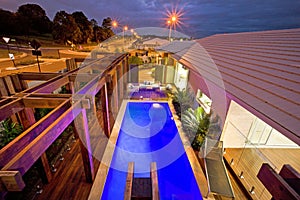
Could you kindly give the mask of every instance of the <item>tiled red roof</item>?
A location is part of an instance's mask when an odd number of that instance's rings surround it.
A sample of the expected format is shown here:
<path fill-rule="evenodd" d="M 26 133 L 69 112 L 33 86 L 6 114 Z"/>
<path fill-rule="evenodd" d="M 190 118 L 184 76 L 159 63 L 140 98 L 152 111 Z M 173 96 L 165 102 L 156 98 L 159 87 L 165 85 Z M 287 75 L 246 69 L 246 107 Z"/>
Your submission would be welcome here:
<path fill-rule="evenodd" d="M 210 81 L 223 88 L 239 103 L 256 114 L 262 119 L 291 139 L 295 142 L 300 145 L 300 28 L 298 29 L 292 29 L 271 31 L 253 32 L 229 34 L 220 34 L 197 40 L 193 46 L 183 52 L 178 52 L 173 55 L 184 63 L 189 63 L 194 68 L 199 71 L 206 80 Z M 213 61 L 217 67 L 212 67 Z M 165 47 L 166 51 L 169 48 Z"/>

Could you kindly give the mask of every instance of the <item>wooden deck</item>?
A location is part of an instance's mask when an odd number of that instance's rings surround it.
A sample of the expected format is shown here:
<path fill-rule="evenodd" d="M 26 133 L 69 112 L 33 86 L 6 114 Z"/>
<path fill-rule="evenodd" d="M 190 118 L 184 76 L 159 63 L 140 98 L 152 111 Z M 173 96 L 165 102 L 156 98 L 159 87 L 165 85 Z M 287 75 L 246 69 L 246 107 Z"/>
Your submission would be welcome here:
<path fill-rule="evenodd" d="M 268 162 L 269 159 L 272 162 L 271 165 L 275 170 L 278 174 L 284 164 L 289 164 L 296 170 L 300 173 L 300 149 L 276 148 L 261 148 L 261 149 L 247 148 L 243 149 L 239 148 L 228 148 L 224 157 L 229 164 L 233 158 L 233 163 L 231 166 L 232 170 L 238 175 L 241 175 L 242 171 L 243 178 L 239 179 L 241 183 L 245 186 L 246 190 L 249 191 L 252 186 L 256 187 L 255 188 L 255 193 L 252 195 L 248 192 L 254 200 L 255 199 L 269 199 L 272 197 L 269 192 L 265 189 L 264 185 L 261 183 L 257 177 L 257 175 L 263 163 Z"/>
<path fill-rule="evenodd" d="M 82 200 L 87 199 L 92 185 L 91 183 L 87 183 L 86 181 L 83 164 L 82 157 L 81 157 L 79 141 L 77 141 L 73 146 L 69 152 L 65 155 L 65 159 L 57 166 L 57 170 L 54 175 L 53 180 L 48 184 L 44 185 L 42 193 L 37 195 L 34 199 L 39 200 L 49 200 L 53 199 L 60 200 L 78 200 L 78 199 Z M 99 163 L 95 158 L 94 160 L 95 167 L 97 170 Z"/>

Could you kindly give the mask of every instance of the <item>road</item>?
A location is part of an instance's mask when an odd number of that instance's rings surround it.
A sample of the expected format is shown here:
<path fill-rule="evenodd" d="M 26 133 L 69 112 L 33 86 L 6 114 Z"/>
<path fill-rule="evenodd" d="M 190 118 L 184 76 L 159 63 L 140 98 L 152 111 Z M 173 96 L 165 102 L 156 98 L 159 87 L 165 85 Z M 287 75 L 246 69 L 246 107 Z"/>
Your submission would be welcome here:
<path fill-rule="evenodd" d="M 40 63 L 41 71 L 42 72 L 57 72 L 62 70 L 66 68 L 65 60 L 68 58 L 84 58 L 89 57 L 89 53 L 83 52 L 78 52 L 70 51 L 66 49 L 60 49 L 58 54 L 58 49 L 54 49 L 48 48 L 50 49 L 42 49 L 42 55 L 46 55 L 44 59 L 44 57 L 39 57 L 39 60 L 41 60 L 44 62 Z M 13 63 L 10 59 L 0 59 L 0 76 L 3 76 L 15 73 L 24 72 L 39 72 L 38 64 L 35 64 L 22 66 L 18 65 L 15 69 Z M 32 56 L 31 54 L 31 50 L 25 49 L 23 50 L 19 50 L 23 52 L 23 55 L 19 56 L 16 57 L 14 61 L 15 63 L 24 62 L 31 60 L 36 60 L 36 56 Z"/>
<path fill-rule="evenodd" d="M 79 52 L 71 51 L 66 47 L 47 47 L 43 48 L 40 48 L 43 56 L 38 58 L 44 62 L 40 63 L 41 72 L 57 72 L 62 70 L 66 68 L 65 60 L 68 58 L 90 58 L 90 53 L 84 52 Z M 9 59 L 0 59 L 0 77 L 10 74 L 22 72 L 40 72 L 37 64 L 22 66 L 18 65 L 15 69 L 13 62 Z M 129 48 L 135 40 L 125 40 L 125 46 L 124 44 L 122 39 L 117 39 L 104 43 L 107 47 L 106 51 L 110 53 L 120 52 L 125 47 L 125 50 L 128 50 L 128 46 Z M 14 61 L 16 63 L 25 62 L 31 60 L 36 60 L 36 56 L 32 56 L 32 49 L 27 47 L 10 46 L 9 48 L 23 53 L 22 57 L 17 55 Z M 7 45 L 1 45 L 0 43 L 0 48 L 7 49 Z"/>

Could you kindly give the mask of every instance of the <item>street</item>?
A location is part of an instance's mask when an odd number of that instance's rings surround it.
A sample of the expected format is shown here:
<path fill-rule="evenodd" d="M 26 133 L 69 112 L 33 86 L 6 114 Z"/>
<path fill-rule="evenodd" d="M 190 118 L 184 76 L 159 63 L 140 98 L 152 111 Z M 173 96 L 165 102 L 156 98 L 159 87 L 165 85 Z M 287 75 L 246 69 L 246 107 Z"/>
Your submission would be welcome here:
<path fill-rule="evenodd" d="M 55 56 L 44 56 L 47 58 L 39 57 L 39 61 L 43 61 L 40 64 L 41 72 L 57 72 L 66 68 L 65 60 L 68 58 L 84 58 L 88 57 L 91 53 L 82 52 L 78 52 L 70 51 L 66 49 L 60 49 L 58 54 L 56 52 L 58 52 L 58 48 L 51 51 L 55 53 L 57 58 L 51 58 Z M 18 65 L 15 69 L 13 62 L 8 58 L 6 59 L 0 59 L 0 76 L 3 76 L 16 73 L 23 72 L 39 72 L 38 64 L 23 65 Z M 20 50 L 24 53 L 21 55 L 16 57 L 14 61 L 16 63 L 29 61 L 36 60 L 36 56 L 31 56 L 31 51 L 27 50 Z M 49 49 L 43 49 L 42 52 L 46 51 L 50 51 Z M 59 58 L 58 59 L 58 55 L 61 57 Z"/>

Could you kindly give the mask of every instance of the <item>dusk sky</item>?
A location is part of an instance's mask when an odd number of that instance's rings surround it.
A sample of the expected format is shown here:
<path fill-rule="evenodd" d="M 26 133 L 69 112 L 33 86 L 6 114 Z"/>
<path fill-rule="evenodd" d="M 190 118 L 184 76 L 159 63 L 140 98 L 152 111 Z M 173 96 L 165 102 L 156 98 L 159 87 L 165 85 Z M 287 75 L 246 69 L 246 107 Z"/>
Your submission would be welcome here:
<path fill-rule="evenodd" d="M 108 17 L 119 20 L 123 24 L 127 24 L 131 27 L 135 28 L 140 27 L 166 27 L 166 11 L 171 10 L 176 8 L 183 11 L 183 15 L 181 20 L 184 24 L 180 27 L 177 27 L 177 30 L 195 38 L 211 35 L 217 33 L 223 33 L 279 29 L 296 28 L 300 28 L 300 0 L 206 0 L 187 0 L 183 1 L 157 0 L 91 0 L 51 0 L 53 1 L 37 0 L 30 1 L 22 0 L 0 0 L 0 8 L 15 12 L 20 5 L 28 3 L 33 3 L 38 4 L 44 9 L 51 20 L 57 11 L 64 10 L 70 13 L 77 11 L 83 11 L 89 19 L 95 18 L 101 26 L 103 18 Z"/>

